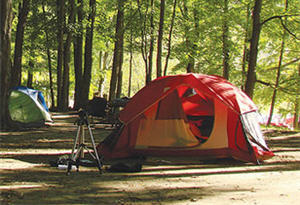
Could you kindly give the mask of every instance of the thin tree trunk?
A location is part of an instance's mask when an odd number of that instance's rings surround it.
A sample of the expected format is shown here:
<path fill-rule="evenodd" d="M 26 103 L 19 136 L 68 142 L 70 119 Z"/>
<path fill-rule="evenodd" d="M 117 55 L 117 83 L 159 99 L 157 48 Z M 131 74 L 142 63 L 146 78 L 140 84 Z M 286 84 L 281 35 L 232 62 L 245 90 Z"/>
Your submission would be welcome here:
<path fill-rule="evenodd" d="M 229 35 L 228 37 L 229 33 L 228 18 L 228 0 L 224 0 L 223 20 L 223 32 L 222 36 L 223 50 L 223 76 L 225 79 L 229 79 L 229 74 L 230 70 L 229 63 Z"/>
<path fill-rule="evenodd" d="M 150 4 L 151 9 L 150 16 L 150 42 L 149 47 L 148 64 L 148 72 L 146 74 L 146 84 L 149 83 L 152 79 L 153 60 L 154 42 L 154 9 L 154 0 L 151 0 L 151 6 Z"/>
<path fill-rule="evenodd" d="M 46 46 L 47 54 L 48 66 L 49 80 L 49 84 L 51 100 L 51 108 L 53 108 L 55 104 L 54 98 L 53 83 L 52 70 L 51 59 L 51 55 L 49 45 L 50 45 L 49 40 L 49 36 L 48 32 L 45 26 L 44 34 L 45 32 L 46 40 Z M 46 15 L 44 3 L 42 7 L 44 16 L 45 23 L 46 21 Z"/>
<path fill-rule="evenodd" d="M 28 68 L 27 75 L 27 84 L 26 86 L 30 88 L 34 88 L 32 87 L 33 81 L 33 74 L 31 70 L 29 69 Z M 30 68 L 34 68 L 34 63 L 32 59 L 29 61 L 29 66 Z"/>
<path fill-rule="evenodd" d="M 12 0 L 1 1 L 0 12 L 0 109 L 0 130 L 7 129 L 10 125 L 10 121 L 8 109 L 8 99 L 10 84 L 11 62 L 10 63 L 11 47 L 11 38 L 12 16 Z"/>
<path fill-rule="evenodd" d="M 84 103 L 83 102 L 83 98 L 81 97 L 82 93 L 81 91 L 82 83 L 82 77 L 83 69 L 82 67 L 83 63 L 82 59 L 83 47 L 83 22 L 82 24 L 83 18 L 83 4 L 82 0 L 78 0 L 77 3 L 78 7 L 76 8 L 77 14 L 77 23 L 79 28 L 79 32 L 77 32 L 73 42 L 74 48 L 74 61 L 75 81 L 75 87 L 74 100 L 74 104 L 73 109 L 78 109 L 82 107 Z"/>
<path fill-rule="evenodd" d="M 167 73 L 168 63 L 171 53 L 171 42 L 173 30 L 174 22 L 176 14 L 176 12 L 177 0 L 174 0 L 173 7 L 172 17 L 171 22 L 169 33 L 168 40 L 168 50 L 165 62 L 164 71 L 164 75 L 165 77 Z"/>
<path fill-rule="evenodd" d="M 116 23 L 115 38 L 114 50 L 113 59 L 112 71 L 110 83 L 109 100 L 112 100 L 116 98 L 117 93 L 118 75 L 119 77 L 120 66 L 122 55 L 123 33 L 123 29 L 124 9 L 124 1 L 118 1 L 118 10 Z"/>
<path fill-rule="evenodd" d="M 185 29 L 186 31 L 185 35 L 186 39 L 185 41 L 187 53 L 188 58 L 187 61 L 186 71 L 187 73 L 191 73 L 195 71 L 194 69 L 195 63 L 194 55 L 195 51 L 195 46 L 194 42 L 191 38 L 191 34 L 187 32 L 191 29 L 190 28 L 188 25 L 185 25 Z M 182 13 L 184 18 L 187 22 L 190 21 L 189 16 L 189 12 L 186 4 L 188 3 L 185 1 L 183 1 L 183 11 Z M 195 8 L 194 10 L 194 15 L 195 19 L 197 17 L 196 10 Z M 195 27 L 197 27 L 197 23 L 196 22 Z M 196 36 L 196 33 L 195 34 Z"/>
<path fill-rule="evenodd" d="M 295 103 L 294 116 L 293 126 L 294 130 L 298 130 L 299 128 L 299 113 L 300 99 L 299 95 L 296 95 Z M 298 72 L 297 87 L 297 93 L 300 93 L 300 62 L 298 65 Z"/>
<path fill-rule="evenodd" d="M 243 49 L 242 64 L 242 90 L 246 89 L 245 88 L 245 84 L 244 79 L 246 75 L 246 65 L 248 61 L 249 50 L 248 48 L 249 34 L 249 30 L 250 12 L 250 3 L 248 3 L 247 6 L 247 13 L 245 27 L 245 33 Z"/>
<path fill-rule="evenodd" d="M 131 28 L 130 41 L 130 51 L 129 49 L 130 54 L 129 65 L 129 71 L 128 86 L 128 91 L 127 96 L 130 97 L 131 95 L 132 78 L 133 57 L 133 36 L 132 32 L 133 32 Z"/>
<path fill-rule="evenodd" d="M 21 70 L 22 64 L 22 58 L 23 46 L 24 34 L 25 24 L 27 19 L 28 11 L 29 13 L 30 0 L 23 0 L 22 3 L 19 3 L 19 11 L 17 28 L 16 33 L 15 43 L 14 56 L 14 60 L 12 68 L 12 73 L 14 73 L 14 75 L 12 75 L 11 84 L 13 86 L 19 86 L 21 83 L 21 78 L 22 68 Z"/>
<path fill-rule="evenodd" d="M 69 80 L 70 64 L 70 59 L 71 51 L 70 51 L 72 40 L 72 30 L 68 30 L 67 32 L 67 36 L 64 47 L 64 66 L 63 73 L 62 92 L 62 109 L 63 111 L 67 111 L 68 110 L 69 100 L 69 84 L 70 78 Z M 68 24 L 70 25 L 74 24 L 74 2 L 73 0 L 69 0 L 70 13 L 69 15 Z"/>
<path fill-rule="evenodd" d="M 163 76 L 162 75 L 162 44 L 163 38 L 164 24 L 165 6 L 165 0 L 161 0 L 160 7 L 160 18 L 158 34 L 157 43 L 157 63 L 156 67 L 157 71 L 157 77 Z"/>
<path fill-rule="evenodd" d="M 62 88 L 63 76 L 62 72 L 63 64 L 63 37 L 64 31 L 63 33 L 64 27 L 64 20 L 65 22 L 64 13 L 64 0 L 57 0 L 57 17 L 58 15 L 57 24 L 57 39 L 58 43 L 57 56 L 57 106 L 58 110 L 62 110 Z"/>
<path fill-rule="evenodd" d="M 267 126 L 270 126 L 272 119 L 274 109 L 276 100 L 277 92 L 279 85 L 282 64 L 284 51 L 285 43 L 286 30 L 284 30 L 282 36 L 281 48 L 280 51 L 278 64 L 277 71 L 276 80 L 274 89 L 272 97 L 270 109 L 269 116 L 267 124 Z M 288 7 L 288 0 L 286 0 L 285 5 L 285 11 L 287 11 Z"/>
<path fill-rule="evenodd" d="M 262 4 L 262 0 L 255 0 L 255 4 L 252 17 L 252 22 L 253 20 L 252 27 L 252 34 L 250 44 L 249 60 L 248 64 L 248 68 L 247 77 L 245 85 L 245 91 L 247 95 L 251 98 L 253 97 L 255 83 L 256 81 L 256 67 L 258 51 L 259 40 L 261 28 L 260 15 Z"/>
<path fill-rule="evenodd" d="M 91 79 L 92 65 L 92 58 L 93 38 L 94 26 L 96 7 L 95 0 L 90 0 L 89 4 L 90 8 L 90 11 L 88 19 L 88 25 L 86 31 L 85 47 L 84 60 L 84 71 L 83 76 L 82 95 L 84 102 L 84 106 L 86 106 L 88 102 L 89 98 L 89 92 Z"/>

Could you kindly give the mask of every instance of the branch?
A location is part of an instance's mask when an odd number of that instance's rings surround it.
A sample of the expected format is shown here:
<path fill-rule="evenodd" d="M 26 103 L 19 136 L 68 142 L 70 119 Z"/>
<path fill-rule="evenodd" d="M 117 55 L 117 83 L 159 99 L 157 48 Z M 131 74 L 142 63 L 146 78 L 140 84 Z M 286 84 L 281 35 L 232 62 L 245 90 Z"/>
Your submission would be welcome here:
<path fill-rule="evenodd" d="M 297 36 L 290 31 L 285 25 L 283 22 L 282 18 L 281 19 L 280 18 L 281 24 L 286 31 L 291 35 L 295 37 L 293 38 L 296 38 L 298 40 L 300 40 L 299 38 L 297 38 Z"/>
<path fill-rule="evenodd" d="M 297 58 L 291 61 L 286 63 L 287 64 L 281 65 L 281 67 L 285 67 L 295 63 L 299 61 L 300 59 L 300 58 Z M 274 66 L 276 67 L 267 68 L 267 70 L 279 69 L 278 68 L 278 66 Z"/>
<path fill-rule="evenodd" d="M 285 17 L 287 17 L 300 16 L 299 14 L 296 14 L 292 15 L 279 15 L 273 16 L 263 21 L 260 25 L 261 26 L 262 26 L 269 21 L 275 19 L 279 18 L 281 22 L 281 24 L 286 31 L 295 38 L 295 39 L 300 40 L 296 35 L 289 30 L 283 22 L 282 18 Z"/>
<path fill-rule="evenodd" d="M 298 13 L 298 15 L 294 14 L 296 15 L 278 15 L 270 17 L 262 22 L 260 25 L 262 26 L 269 21 L 277 18 L 281 19 L 281 18 L 285 17 L 300 16 Z"/>
<path fill-rule="evenodd" d="M 274 84 L 260 80 L 256 79 L 256 82 L 260 83 L 269 87 L 273 89 L 276 89 L 285 93 L 290 94 L 294 94 L 294 92 L 287 89 L 283 87 L 278 86 L 277 89 Z"/>

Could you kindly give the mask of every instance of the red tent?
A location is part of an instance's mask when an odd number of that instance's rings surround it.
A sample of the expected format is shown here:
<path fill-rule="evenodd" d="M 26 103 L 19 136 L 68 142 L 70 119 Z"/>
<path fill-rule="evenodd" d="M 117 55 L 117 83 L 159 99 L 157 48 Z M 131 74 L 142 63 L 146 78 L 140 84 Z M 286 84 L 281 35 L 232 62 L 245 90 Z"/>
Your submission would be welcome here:
<path fill-rule="evenodd" d="M 157 156 L 192 156 L 206 159 L 217 158 L 226 158 L 231 157 L 239 160 L 255 162 L 269 158 L 274 155 L 269 149 L 265 142 L 258 123 L 257 116 L 257 108 L 250 98 L 242 91 L 221 77 L 215 76 L 189 73 L 180 75 L 168 76 L 158 78 L 150 83 L 142 89 L 134 96 L 120 113 L 120 120 L 123 124 L 119 132 L 111 135 L 98 145 L 98 152 L 107 159 L 118 158 L 123 158 L 133 156 L 146 156 L 150 155 Z"/>

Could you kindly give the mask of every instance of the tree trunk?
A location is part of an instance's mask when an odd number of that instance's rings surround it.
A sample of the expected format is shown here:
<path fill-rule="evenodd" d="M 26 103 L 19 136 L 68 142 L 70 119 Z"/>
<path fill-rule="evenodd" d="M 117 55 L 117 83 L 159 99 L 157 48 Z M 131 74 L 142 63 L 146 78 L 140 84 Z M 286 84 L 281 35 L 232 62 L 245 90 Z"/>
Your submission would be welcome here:
<path fill-rule="evenodd" d="M 252 27 L 252 34 L 250 44 L 249 60 L 248 65 L 248 69 L 246 81 L 245 86 L 245 91 L 247 95 L 251 98 L 253 97 L 254 88 L 256 79 L 256 67 L 258 51 L 258 47 L 260 34 L 261 29 L 260 16 L 261 9 L 262 5 L 262 0 L 255 0 L 255 4 L 252 16 L 252 22 L 253 20 Z"/>
<path fill-rule="evenodd" d="M 64 25 L 65 19 L 64 17 L 65 13 L 64 4 L 64 0 L 57 0 L 57 39 L 58 43 L 57 56 L 57 106 L 58 110 L 62 110 L 62 102 L 63 104 L 62 96 L 62 90 L 63 76 L 62 72 L 63 64 L 63 45 Z"/>
<path fill-rule="evenodd" d="M 120 98 L 122 93 L 122 89 L 123 75 L 122 67 L 123 63 L 124 46 L 124 33 L 123 31 L 121 37 L 121 41 L 120 56 L 119 61 L 118 66 L 119 64 L 118 73 L 118 80 L 116 96 L 118 98 Z M 124 20 L 123 18 L 122 25 L 122 32 L 124 29 Z"/>
<path fill-rule="evenodd" d="M 105 51 L 101 61 L 102 66 L 101 70 L 102 74 L 99 80 L 99 86 L 98 91 L 100 92 L 101 96 L 105 97 L 107 100 L 107 93 L 103 93 L 104 84 L 106 76 L 107 65 L 108 59 L 108 55 L 109 55 L 108 51 Z M 101 67 L 100 64 L 99 67 Z"/>
<path fill-rule="evenodd" d="M 86 31 L 85 47 L 84 60 L 84 69 L 82 85 L 82 97 L 84 102 L 84 106 L 86 106 L 88 102 L 89 98 L 89 92 L 91 79 L 92 65 L 92 53 L 94 25 L 96 10 L 96 4 L 95 0 L 90 0 L 89 4 L 90 8 L 90 11 L 88 19 L 88 25 Z"/>
<path fill-rule="evenodd" d="M 278 64 L 277 71 L 276 80 L 274 89 L 271 102 L 269 117 L 268 119 L 267 126 L 270 126 L 272 119 L 274 109 L 276 100 L 277 92 L 279 85 L 282 64 L 284 51 L 285 43 L 286 30 L 284 30 L 282 36 L 281 48 L 280 51 Z M 288 1 L 286 0 L 285 11 L 287 11 L 288 7 Z"/>
<path fill-rule="evenodd" d="M 224 0 L 223 18 L 223 32 L 222 36 L 223 50 L 223 76 L 225 79 L 229 79 L 229 74 L 230 70 L 229 63 L 229 35 L 228 37 L 229 33 L 228 18 L 228 0 Z"/>
<path fill-rule="evenodd" d="M 129 51 L 130 55 L 129 64 L 129 71 L 128 86 L 128 91 L 127 96 L 130 97 L 131 95 L 132 79 L 133 59 L 133 32 L 132 34 L 133 30 L 131 28 L 130 40 L 130 44 Z"/>
<path fill-rule="evenodd" d="M 72 39 L 72 32 L 74 31 L 66 29 L 67 31 L 67 35 L 64 47 L 64 65 L 63 75 L 62 90 L 62 109 L 63 111 L 67 111 L 68 110 L 69 100 L 69 84 L 70 78 L 69 80 L 70 64 L 70 59 L 71 51 L 70 51 Z M 70 13 L 69 15 L 68 24 L 70 25 L 74 24 L 74 2 L 73 0 L 69 0 Z"/>
<path fill-rule="evenodd" d="M 248 49 L 249 31 L 250 12 L 250 3 L 248 3 L 247 6 L 247 13 L 245 27 L 245 33 L 243 49 L 242 64 L 242 87 L 243 91 L 245 88 L 245 84 L 244 79 L 246 75 L 246 65 L 248 61 L 249 49 Z"/>
<path fill-rule="evenodd" d="M 299 110 L 300 102 L 299 104 L 300 99 L 299 95 L 296 95 L 295 104 L 295 109 L 293 125 L 294 130 L 298 130 L 299 128 Z M 298 72 L 297 87 L 297 93 L 300 93 L 300 62 L 298 65 Z"/>
<path fill-rule="evenodd" d="M 117 90 L 118 79 L 121 63 L 122 54 L 123 42 L 123 37 L 124 11 L 124 1 L 120 0 L 118 2 L 118 10 L 116 23 L 115 38 L 114 50 L 113 59 L 112 71 L 110 83 L 109 100 L 112 100 L 116 98 L 117 92 L 116 94 Z"/>
<path fill-rule="evenodd" d="M 10 124 L 10 121 L 8 109 L 8 100 L 10 80 L 11 66 L 10 56 L 11 52 L 11 38 L 12 16 L 12 0 L 1 0 L 0 13 L 0 109 L 0 130 L 8 128 Z"/>
<path fill-rule="evenodd" d="M 33 85 L 32 87 L 33 83 L 33 73 L 30 68 L 29 70 L 28 68 L 27 75 L 27 85 L 25 85 L 29 88 L 33 88 Z M 34 66 L 33 60 L 30 60 L 29 63 L 29 67 L 31 68 L 35 67 Z"/>
<path fill-rule="evenodd" d="M 165 0 L 161 0 L 160 7 L 160 18 L 158 34 L 157 43 L 157 63 L 156 67 L 157 71 L 157 77 L 163 76 L 162 75 L 162 44 L 163 38 L 164 24 L 165 6 Z"/>
<path fill-rule="evenodd" d="M 83 22 L 82 24 L 83 18 L 83 4 L 82 0 L 78 0 L 77 2 L 78 6 L 76 10 L 77 12 L 77 23 L 79 28 L 79 32 L 77 32 L 73 42 L 74 48 L 74 61 L 75 81 L 75 87 L 74 100 L 74 104 L 73 109 L 78 109 L 82 107 L 84 103 L 83 101 L 81 89 L 82 83 L 82 73 L 83 68 L 82 67 L 83 63 L 82 59 L 83 41 Z"/>
<path fill-rule="evenodd" d="M 192 34 L 188 31 L 192 30 L 186 22 L 185 29 L 186 33 L 185 34 L 185 42 L 187 53 L 187 55 L 186 53 L 188 59 L 187 60 L 186 72 L 189 73 L 195 72 L 195 68 L 194 70 L 195 65 L 195 61 L 194 57 L 196 46 L 193 39 L 191 38 L 196 38 L 196 37 L 198 33 L 197 29 L 198 25 L 198 22 L 196 22 L 197 17 L 198 19 L 198 14 L 196 10 L 196 8 L 193 9 L 195 21 L 194 28 L 195 29 L 193 34 Z M 188 3 L 185 1 L 183 1 L 183 16 L 184 18 L 187 22 L 190 21 L 188 8 L 186 4 Z M 194 34 L 195 36 L 192 35 Z"/>
<path fill-rule="evenodd" d="M 23 0 L 22 3 L 23 4 L 19 3 L 19 8 L 18 21 L 16 33 L 15 43 L 14 56 L 14 60 L 12 68 L 12 73 L 14 73 L 15 74 L 11 76 L 11 85 L 14 86 L 19 86 L 21 83 L 21 77 L 22 69 L 21 71 L 22 63 L 23 41 L 24 37 L 24 33 L 25 25 L 28 13 L 29 12 L 30 0 Z"/>
<path fill-rule="evenodd" d="M 54 97 L 53 82 L 52 71 L 51 58 L 50 47 L 49 38 L 48 29 L 47 31 L 45 26 L 44 34 L 45 32 L 46 40 L 46 46 L 47 54 L 48 66 L 49 82 L 50 93 L 51 101 L 51 107 L 49 108 L 53 108 L 55 104 Z M 44 16 L 45 23 L 46 21 L 46 15 L 44 3 L 42 7 Z"/>
<path fill-rule="evenodd" d="M 167 74 L 168 63 L 171 53 L 171 42 L 173 30 L 174 22 L 176 14 L 176 12 L 177 0 L 174 0 L 173 7 L 172 17 L 171 22 L 169 33 L 168 40 L 168 50 L 165 62 L 164 71 L 164 76 L 168 75 Z"/>
<path fill-rule="evenodd" d="M 151 0 L 151 4 L 150 5 L 151 9 L 150 16 L 150 42 L 149 47 L 148 64 L 148 70 L 146 74 L 146 84 L 148 84 L 152 79 L 152 74 L 153 60 L 154 42 L 154 9 L 154 0 Z"/>

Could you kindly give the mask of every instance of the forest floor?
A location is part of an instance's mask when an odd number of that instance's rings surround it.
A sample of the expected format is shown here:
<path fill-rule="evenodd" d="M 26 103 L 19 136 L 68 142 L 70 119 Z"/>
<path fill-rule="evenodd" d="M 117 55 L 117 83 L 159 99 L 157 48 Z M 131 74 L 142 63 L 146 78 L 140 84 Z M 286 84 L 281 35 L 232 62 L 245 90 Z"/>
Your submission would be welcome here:
<path fill-rule="evenodd" d="M 276 156 L 260 165 L 254 165 L 250 163 L 242 163 L 231 160 L 202 161 L 195 159 L 181 159 L 151 158 L 147 160 L 141 172 L 131 173 L 115 173 L 104 171 L 101 175 L 96 167 L 80 167 L 80 172 L 72 171 L 70 175 L 66 175 L 66 170 L 62 170 L 55 167 L 51 167 L 49 162 L 70 153 L 73 145 L 73 141 L 77 128 L 74 124 L 76 116 L 54 113 L 54 119 L 55 123 L 43 128 L 19 131 L 0 132 L 0 204 L 105 204 L 219 204 L 298 204 L 300 200 L 300 133 L 292 132 L 282 132 L 271 130 L 265 130 L 267 143 Z M 111 131 L 98 124 L 92 129 L 97 144 Z"/>

